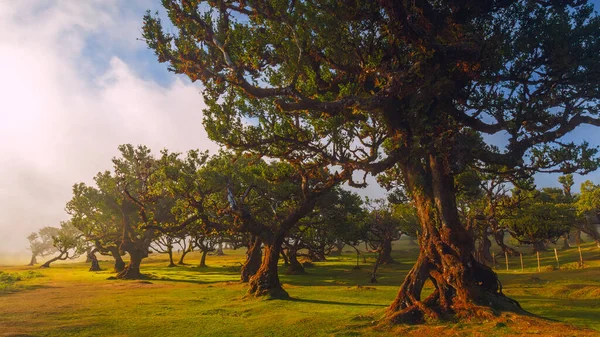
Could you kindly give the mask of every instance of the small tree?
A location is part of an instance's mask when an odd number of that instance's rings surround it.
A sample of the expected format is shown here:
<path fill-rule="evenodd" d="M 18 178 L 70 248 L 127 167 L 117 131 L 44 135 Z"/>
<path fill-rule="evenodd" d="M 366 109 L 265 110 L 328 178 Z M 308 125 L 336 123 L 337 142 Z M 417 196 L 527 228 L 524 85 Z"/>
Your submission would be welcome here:
<path fill-rule="evenodd" d="M 123 221 L 135 221 L 136 217 L 135 210 L 132 204 L 127 202 L 117 188 L 116 178 L 108 171 L 99 173 L 94 178 L 96 188 L 82 183 L 73 185 L 73 196 L 66 206 L 66 211 L 71 217 L 71 223 L 82 232 L 86 239 L 94 245 L 94 249 L 103 255 L 111 255 L 115 261 L 114 272 L 121 272 L 125 267 L 119 247 L 121 243 Z"/>
<path fill-rule="evenodd" d="M 596 243 L 599 248 L 600 246 L 600 234 L 598 231 L 598 224 L 600 224 L 600 185 L 597 185 L 588 180 L 581 184 L 580 194 L 575 204 L 577 210 L 577 214 L 582 218 L 582 225 L 578 226 L 581 231 L 589 235 Z"/>
<path fill-rule="evenodd" d="M 564 203 L 564 196 L 561 189 L 553 189 L 547 188 L 540 191 L 529 191 L 513 190 L 514 198 L 518 198 L 520 194 L 533 194 L 531 197 L 525 198 L 513 212 L 511 215 L 506 217 L 503 221 L 507 226 L 512 236 L 520 242 L 526 244 L 532 244 L 535 251 L 545 250 L 545 242 L 555 242 L 567 233 L 572 225 L 576 220 L 575 210 L 572 204 Z"/>
<path fill-rule="evenodd" d="M 53 238 L 53 246 L 56 248 L 58 255 L 45 262 L 40 268 L 46 268 L 50 267 L 50 264 L 58 260 L 64 260 L 77 258 L 86 252 L 86 246 L 83 234 L 68 221 L 66 222 L 61 222 L 61 227 Z"/>
<path fill-rule="evenodd" d="M 41 229 L 37 232 L 32 232 L 27 238 L 30 244 L 29 249 L 32 255 L 29 265 L 30 266 L 37 264 L 37 256 L 44 256 L 55 253 L 56 249 L 53 244 L 53 237 L 58 234 L 59 229 L 54 227 L 46 226 Z"/>

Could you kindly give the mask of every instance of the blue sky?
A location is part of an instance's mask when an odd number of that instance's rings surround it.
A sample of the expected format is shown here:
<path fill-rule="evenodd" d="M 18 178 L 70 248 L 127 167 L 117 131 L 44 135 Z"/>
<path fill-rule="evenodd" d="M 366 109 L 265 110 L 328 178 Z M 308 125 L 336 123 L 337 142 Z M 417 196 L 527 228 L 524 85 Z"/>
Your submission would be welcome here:
<path fill-rule="evenodd" d="M 111 168 L 110 159 L 117 154 L 117 146 L 124 143 L 145 144 L 157 152 L 164 147 L 177 152 L 195 148 L 214 150 L 218 147 L 207 138 L 201 124 L 203 103 L 199 84 L 192 84 L 187 78 L 167 72 L 166 65 L 157 63 L 154 55 L 139 38 L 142 18 L 147 9 L 154 11 L 161 9 L 160 1 L 134 0 L 43 0 L 11 1 L 0 1 L 0 62 L 3 66 L 0 87 L 3 97 L 3 108 L 0 112 L 0 165 L 4 169 L 0 179 L 0 263 L 3 253 L 24 251 L 27 244 L 26 235 L 44 226 L 58 226 L 60 221 L 68 219 L 63 207 L 71 195 L 71 186 L 78 181 L 89 182 L 98 171 Z M 600 146 L 597 129 L 582 128 L 571 136 L 576 140 L 585 139 Z M 555 175 L 541 175 L 536 178 L 539 185 L 557 185 Z M 361 194 L 376 196 L 384 194 L 375 186 L 371 186 Z M 584 178 L 600 182 L 600 172 L 582 178 L 576 177 L 577 186 Z"/>

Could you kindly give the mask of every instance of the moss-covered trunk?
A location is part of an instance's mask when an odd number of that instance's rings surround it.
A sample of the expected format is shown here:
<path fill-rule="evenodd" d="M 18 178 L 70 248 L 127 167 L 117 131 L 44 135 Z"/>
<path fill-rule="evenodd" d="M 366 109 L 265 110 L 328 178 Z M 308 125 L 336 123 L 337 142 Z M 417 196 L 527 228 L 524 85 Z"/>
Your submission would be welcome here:
<path fill-rule="evenodd" d="M 254 236 L 251 241 L 248 250 L 246 254 L 246 260 L 241 270 L 241 282 L 248 282 L 251 277 L 257 272 L 260 267 L 262 258 L 262 247 L 261 249 L 262 242 L 258 236 Z"/>
<path fill-rule="evenodd" d="M 497 275 L 488 267 L 480 263 L 473 257 L 474 245 L 473 235 L 464 227 L 459 218 L 455 199 L 454 178 L 450 171 L 448 157 L 431 155 L 423 162 L 418 162 L 402 167 L 404 177 L 416 207 L 421 229 L 419 233 L 420 253 L 416 263 L 406 277 L 394 301 L 388 309 L 386 315 L 388 319 L 394 322 L 419 322 L 429 319 L 449 318 L 454 316 L 463 318 L 475 316 L 480 317 L 490 317 L 493 308 L 507 310 L 522 311 L 518 303 L 504 295 Z M 427 279 L 432 281 L 435 290 L 426 298 L 421 300 L 421 294 L 424 284 Z"/>
<path fill-rule="evenodd" d="M 262 263 L 256 274 L 251 277 L 249 281 L 250 288 L 248 293 L 255 296 L 261 296 L 268 295 L 275 298 L 285 298 L 290 297 L 282 287 L 278 275 L 278 262 L 283 239 L 282 237 L 273 240 L 265 241 L 264 254 Z"/>

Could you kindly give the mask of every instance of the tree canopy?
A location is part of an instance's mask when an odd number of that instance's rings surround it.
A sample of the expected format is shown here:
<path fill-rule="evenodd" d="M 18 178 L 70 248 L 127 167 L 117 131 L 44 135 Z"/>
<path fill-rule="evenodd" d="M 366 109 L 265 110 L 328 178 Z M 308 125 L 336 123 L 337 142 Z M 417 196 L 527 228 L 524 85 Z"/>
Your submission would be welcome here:
<path fill-rule="evenodd" d="M 536 172 L 588 172 L 598 167 L 597 150 L 586 143 L 567 142 L 562 137 L 582 124 L 599 125 L 600 21 L 587 1 L 566 0 L 550 1 L 533 0 L 433 1 L 217 1 L 163 0 L 163 5 L 174 28 L 167 32 L 158 16 L 149 13 L 144 17 L 143 36 L 160 61 L 168 63 L 169 69 L 204 84 L 205 126 L 211 138 L 230 147 L 284 160 L 307 169 L 337 168 L 328 180 L 334 184 L 344 180 L 355 186 L 365 186 L 366 179 L 354 181 L 352 172 L 359 170 L 375 174 L 392 169 L 397 172 L 399 182 L 413 200 L 421 226 L 421 254 L 387 313 L 392 321 L 416 321 L 460 313 L 480 315 L 491 307 L 520 311 L 520 305 L 503 295 L 496 274 L 472 258 L 474 239 L 461 223 L 456 204 L 455 177 L 469 166 L 524 177 Z M 507 140 L 504 149 L 486 142 L 485 135 L 503 135 Z M 422 301 L 421 290 L 426 279 L 434 280 L 435 292 Z"/>

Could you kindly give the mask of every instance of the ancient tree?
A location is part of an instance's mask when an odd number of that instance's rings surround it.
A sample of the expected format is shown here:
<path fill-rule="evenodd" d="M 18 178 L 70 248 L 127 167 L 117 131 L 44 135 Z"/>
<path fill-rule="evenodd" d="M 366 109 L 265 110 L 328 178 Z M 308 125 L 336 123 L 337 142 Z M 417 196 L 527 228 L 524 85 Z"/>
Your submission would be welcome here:
<path fill-rule="evenodd" d="M 86 248 L 85 241 L 81 232 L 70 223 L 70 220 L 65 222 L 61 222 L 61 227 L 52 238 L 53 240 L 53 246 L 55 247 L 57 255 L 50 259 L 40 266 L 40 268 L 49 268 L 51 263 L 60 260 L 74 259 L 77 258 L 86 252 Z"/>
<path fill-rule="evenodd" d="M 125 267 L 125 263 L 122 258 L 120 248 L 122 229 L 121 225 L 124 218 L 135 218 L 134 208 L 125 201 L 116 187 L 116 180 L 110 172 L 100 172 L 94 178 L 96 186 L 88 186 L 83 183 L 73 185 L 73 197 L 67 204 L 65 209 L 71 217 L 71 223 L 82 232 L 86 240 L 90 242 L 100 254 L 113 256 L 114 262 L 114 272 L 121 272 Z"/>
<path fill-rule="evenodd" d="M 583 124 L 599 125 L 600 21 L 587 1 L 563 0 L 504 1 L 494 0 L 313 2 L 289 1 L 205 1 L 173 0 L 162 2 L 175 29 L 164 29 L 159 17 L 149 13 L 144 17 L 143 36 L 160 61 L 168 63 L 170 70 L 203 83 L 205 127 L 212 138 L 235 149 L 245 149 L 258 154 L 342 171 L 341 178 L 356 186 L 366 185 L 366 180 L 354 181 L 351 173 L 358 170 L 375 174 L 396 167 L 402 185 L 415 206 L 421 227 L 419 231 L 420 255 L 388 310 L 387 319 L 397 322 L 449 317 L 486 316 L 493 309 L 520 310 L 519 304 L 504 295 L 496 273 L 474 260 L 474 238 L 461 221 L 456 205 L 455 176 L 469 167 L 501 167 L 506 172 L 524 176 L 537 172 L 587 172 L 598 167 L 597 151 L 584 142 L 577 144 L 562 138 Z M 432 280 L 435 290 L 425 298 L 420 297 L 426 280 Z M 483 135 L 500 135 L 506 139 L 502 144 L 489 144 Z"/>
<path fill-rule="evenodd" d="M 40 256 L 42 257 L 56 252 L 56 249 L 53 244 L 53 237 L 58 234 L 59 229 L 54 227 L 47 226 L 42 228 L 37 232 L 32 232 L 27 238 L 30 244 L 28 249 L 30 250 L 32 255 L 29 265 L 30 266 L 37 264 L 37 257 Z"/>

